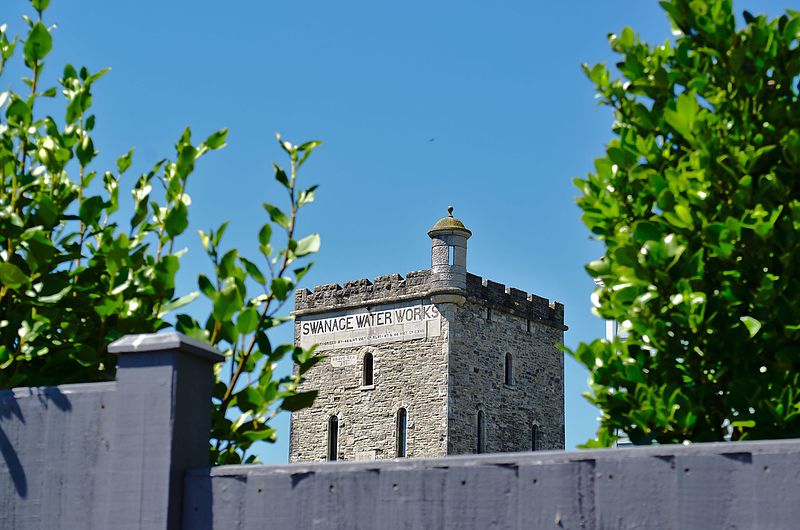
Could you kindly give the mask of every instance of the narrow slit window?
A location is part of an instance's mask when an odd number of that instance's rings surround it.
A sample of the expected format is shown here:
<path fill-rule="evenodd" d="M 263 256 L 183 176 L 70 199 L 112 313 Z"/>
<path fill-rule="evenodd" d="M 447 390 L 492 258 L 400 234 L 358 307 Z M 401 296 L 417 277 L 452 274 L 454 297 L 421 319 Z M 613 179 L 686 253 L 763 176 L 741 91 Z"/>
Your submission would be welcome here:
<path fill-rule="evenodd" d="M 484 453 L 485 451 L 486 434 L 485 429 L 485 423 L 484 412 L 481 410 L 479 410 L 477 416 L 477 436 L 476 453 Z"/>
<path fill-rule="evenodd" d="M 538 426 L 534 423 L 531 427 L 531 451 L 537 451 L 538 448 L 539 430 Z"/>
<path fill-rule="evenodd" d="M 334 415 L 329 418 L 328 425 L 328 461 L 336 461 L 338 458 L 338 417 Z"/>
<path fill-rule="evenodd" d="M 529 318 L 527 321 L 527 332 L 530 333 L 531 331 L 531 321 Z"/>
<path fill-rule="evenodd" d="M 492 320 L 492 311 L 490 307 L 487 307 L 486 314 L 486 320 L 489 322 L 493 321 Z"/>
<path fill-rule="evenodd" d="M 407 457 L 407 410 L 404 408 L 400 408 L 397 413 L 396 428 L 396 445 L 397 449 L 396 454 L 397 457 Z"/>
<path fill-rule="evenodd" d="M 454 265 L 455 253 L 455 251 L 454 246 L 448 246 L 448 265 L 450 266 Z"/>
<path fill-rule="evenodd" d="M 511 353 L 506 353 L 505 360 L 505 368 L 504 379 L 505 385 L 509 386 L 513 386 L 514 383 L 513 378 L 513 358 Z"/>
<path fill-rule="evenodd" d="M 362 384 L 365 386 L 372 386 L 374 383 L 374 361 L 372 353 L 366 353 L 363 358 L 363 378 Z"/>

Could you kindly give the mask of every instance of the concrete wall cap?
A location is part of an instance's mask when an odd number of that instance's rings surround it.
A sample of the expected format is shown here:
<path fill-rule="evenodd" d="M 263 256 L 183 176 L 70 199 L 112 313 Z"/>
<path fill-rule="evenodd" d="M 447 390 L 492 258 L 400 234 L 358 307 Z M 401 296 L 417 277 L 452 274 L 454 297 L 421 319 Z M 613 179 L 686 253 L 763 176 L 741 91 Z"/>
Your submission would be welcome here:
<path fill-rule="evenodd" d="M 224 361 L 224 356 L 216 349 L 208 343 L 187 336 L 177 332 L 161 333 L 126 335 L 110 344 L 107 350 L 112 353 L 123 354 L 176 350 L 203 358 L 215 363 Z"/>

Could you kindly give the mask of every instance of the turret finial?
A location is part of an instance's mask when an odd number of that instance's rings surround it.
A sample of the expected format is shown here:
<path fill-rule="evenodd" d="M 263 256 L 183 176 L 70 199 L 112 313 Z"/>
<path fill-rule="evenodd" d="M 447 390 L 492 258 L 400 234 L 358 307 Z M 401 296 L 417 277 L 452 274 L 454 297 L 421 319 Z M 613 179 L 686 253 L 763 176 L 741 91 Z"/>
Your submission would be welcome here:
<path fill-rule="evenodd" d="M 459 230 L 465 232 L 466 237 L 471 236 L 471 232 L 464 226 L 462 222 L 453 216 L 454 207 L 451 205 L 447 207 L 448 215 L 438 220 L 434 226 L 427 232 L 430 237 L 435 237 L 431 234 L 438 232 L 443 231 Z"/>

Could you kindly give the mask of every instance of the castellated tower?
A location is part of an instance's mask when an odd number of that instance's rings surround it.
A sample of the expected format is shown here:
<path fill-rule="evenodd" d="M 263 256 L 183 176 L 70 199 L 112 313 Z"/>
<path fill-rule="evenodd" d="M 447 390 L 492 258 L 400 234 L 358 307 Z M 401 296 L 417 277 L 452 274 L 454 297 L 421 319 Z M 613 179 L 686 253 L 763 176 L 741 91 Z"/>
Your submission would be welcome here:
<path fill-rule="evenodd" d="M 428 233 L 432 240 L 431 269 L 407 273 L 405 277 L 395 274 L 316 287 L 313 292 L 303 289 L 296 292 L 295 343 L 307 348 L 314 343 L 327 358 L 309 371 L 300 390 L 319 390 L 314 406 L 291 414 L 290 462 L 336 460 L 366 460 L 405 457 L 433 457 L 484 452 L 526 451 L 564 448 L 564 400 L 563 353 L 556 348 L 565 332 L 564 305 L 467 273 L 467 241 L 472 233 L 454 216 L 450 207 L 448 216 L 438 221 Z"/>

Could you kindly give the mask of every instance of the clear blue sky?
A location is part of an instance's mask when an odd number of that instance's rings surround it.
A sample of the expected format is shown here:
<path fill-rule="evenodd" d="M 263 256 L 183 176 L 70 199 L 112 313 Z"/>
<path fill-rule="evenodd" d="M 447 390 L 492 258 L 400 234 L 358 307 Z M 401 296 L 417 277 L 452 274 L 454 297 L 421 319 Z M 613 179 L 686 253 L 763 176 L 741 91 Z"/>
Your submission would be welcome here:
<path fill-rule="evenodd" d="M 113 71 L 95 86 L 94 110 L 98 117 L 94 144 L 101 150 L 100 169 L 133 146 L 137 149 L 128 184 L 140 170 L 168 155 L 183 127 L 191 125 L 199 139 L 220 127 L 230 127 L 228 147 L 203 159 L 190 183 L 192 231 L 183 243 L 191 248 L 181 273 L 183 292 L 194 289 L 196 274 L 206 267 L 194 230 L 231 220 L 227 241 L 249 255 L 256 254 L 256 233 L 265 216 L 260 203 L 283 200 L 273 182 L 270 162 L 283 159 L 273 137 L 277 130 L 292 141 L 323 139 L 303 177 L 309 183 L 320 183 L 317 202 L 305 211 L 300 231 L 320 231 L 324 244 L 305 286 L 428 268 L 430 241 L 425 232 L 453 203 L 456 215 L 471 229 L 468 268 L 471 272 L 566 304 L 567 346 L 602 335 L 604 323 L 590 314 L 589 295 L 594 287 L 582 266 L 602 253 L 580 222 L 572 179 L 586 174 L 610 137 L 612 114 L 595 104 L 593 89 L 580 70 L 580 63 L 615 62 L 605 36 L 630 25 L 647 41 L 660 43 L 670 37 L 669 23 L 655 0 L 455 2 L 311 1 L 301 3 L 264 1 L 216 2 L 193 0 L 114 2 L 106 0 L 54 0 L 45 21 L 57 24 L 54 53 L 48 58 L 49 79 L 55 79 L 66 61 L 95 70 L 111 65 Z M 571 449 L 594 434 L 596 411 L 582 399 L 588 373 L 566 358 L 566 446 Z M 18 32 L 23 30 L 22 14 L 34 14 L 26 0 L 3 0 L 0 20 Z M 287 460 L 288 420 L 280 417 L 280 441 L 259 452 L 267 463 Z M 779 15 L 790 1 L 735 1 L 735 9 Z M 2 78 L 3 90 L 18 76 L 13 70 Z M 279 338 L 292 340 L 288 326 Z"/>

